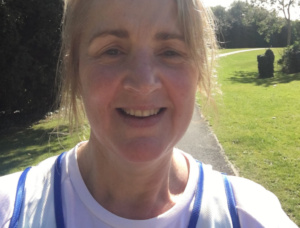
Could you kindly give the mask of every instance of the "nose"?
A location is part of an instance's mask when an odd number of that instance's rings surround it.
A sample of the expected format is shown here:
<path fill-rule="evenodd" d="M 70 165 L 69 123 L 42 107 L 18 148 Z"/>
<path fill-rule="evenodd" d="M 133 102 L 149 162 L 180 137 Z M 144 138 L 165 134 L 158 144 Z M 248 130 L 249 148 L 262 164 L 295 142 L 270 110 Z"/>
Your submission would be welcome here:
<path fill-rule="evenodd" d="M 145 51 L 131 57 L 130 61 L 129 61 L 127 74 L 123 82 L 123 85 L 126 90 L 142 95 L 147 95 L 161 88 L 162 84 L 159 76 L 157 68 L 155 66 L 154 60 L 149 53 Z"/>

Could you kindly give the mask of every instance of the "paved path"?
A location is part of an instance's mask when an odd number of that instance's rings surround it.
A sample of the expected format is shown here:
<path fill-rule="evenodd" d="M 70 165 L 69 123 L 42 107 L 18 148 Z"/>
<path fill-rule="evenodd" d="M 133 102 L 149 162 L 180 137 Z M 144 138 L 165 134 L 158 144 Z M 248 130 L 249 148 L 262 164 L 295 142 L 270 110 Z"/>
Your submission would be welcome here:
<path fill-rule="evenodd" d="M 201 116 L 199 107 L 196 104 L 193 115 L 193 118 L 187 131 L 184 136 L 177 145 L 178 148 L 190 154 L 195 158 L 201 161 L 206 164 L 211 164 L 214 170 L 220 171 L 232 175 L 238 175 L 238 172 L 234 168 L 225 155 L 223 150 L 216 137 L 212 132 L 212 129 L 208 125 L 208 124 Z M 221 57 L 224 57 L 230 55 L 243 52 L 264 49 L 266 48 L 257 48 L 259 49 L 242 50 L 218 55 Z"/>
<path fill-rule="evenodd" d="M 265 50 L 267 48 L 257 48 L 255 49 L 243 50 L 231 52 L 222 54 L 219 54 L 219 57 L 223 57 L 234 54 L 244 52 L 252 51 L 259 50 L 263 50 L 261 49 Z"/>

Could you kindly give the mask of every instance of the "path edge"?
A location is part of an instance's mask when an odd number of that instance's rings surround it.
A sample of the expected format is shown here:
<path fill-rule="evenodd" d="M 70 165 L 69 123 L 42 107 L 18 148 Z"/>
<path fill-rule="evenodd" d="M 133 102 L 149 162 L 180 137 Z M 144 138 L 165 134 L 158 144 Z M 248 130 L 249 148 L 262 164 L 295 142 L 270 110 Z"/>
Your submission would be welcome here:
<path fill-rule="evenodd" d="M 233 172 L 235 176 L 240 177 L 239 172 L 237 168 L 235 168 L 234 164 L 230 162 L 230 161 L 226 154 L 224 149 L 220 143 L 217 137 L 212 128 L 209 124 L 209 122 L 202 113 L 201 111 L 201 107 L 196 102 L 196 104 L 198 111 L 205 122 L 205 123 L 210 131 L 212 136 L 213 136 L 217 143 L 220 149 L 220 153 L 223 157 L 226 162 Z"/>
<path fill-rule="evenodd" d="M 235 176 L 239 177 L 240 176 L 239 174 L 239 170 L 238 172 L 237 168 L 235 168 L 234 164 L 230 162 L 230 161 L 226 154 L 224 149 L 220 143 L 212 128 L 209 126 L 208 126 L 211 131 L 213 136 L 217 142 L 217 143 L 221 150 L 220 151 L 221 155 L 223 156 L 226 162 L 227 162 L 229 166 L 232 170 L 235 175 Z"/>

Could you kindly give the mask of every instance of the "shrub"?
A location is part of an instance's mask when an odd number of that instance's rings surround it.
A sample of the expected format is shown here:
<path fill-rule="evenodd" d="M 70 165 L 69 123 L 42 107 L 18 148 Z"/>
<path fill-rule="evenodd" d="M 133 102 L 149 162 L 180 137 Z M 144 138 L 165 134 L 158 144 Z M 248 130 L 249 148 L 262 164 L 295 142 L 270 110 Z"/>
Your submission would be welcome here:
<path fill-rule="evenodd" d="M 282 57 L 277 63 L 282 66 L 282 72 L 290 74 L 300 72 L 300 42 L 295 42 L 294 44 L 289 46 L 290 47 L 285 48 L 283 53 Z"/>
<path fill-rule="evenodd" d="M 53 104 L 55 97 L 54 91 L 56 68 L 59 50 L 60 30 L 60 26 L 63 8 L 61 0 L 42 0 L 44 1 L 34 0 L 27 1 L 21 0 L 15 0 L 11 1 L 3 1 L 0 4 L 0 65 L 1 72 L 0 79 L 0 112 L 5 111 L 6 115 L 17 110 L 26 113 L 47 112 Z"/>
<path fill-rule="evenodd" d="M 264 55 L 258 55 L 257 57 L 259 74 L 259 78 L 267 78 L 274 77 L 274 64 L 275 56 L 272 50 L 270 49 L 268 49 L 265 53 Z"/>

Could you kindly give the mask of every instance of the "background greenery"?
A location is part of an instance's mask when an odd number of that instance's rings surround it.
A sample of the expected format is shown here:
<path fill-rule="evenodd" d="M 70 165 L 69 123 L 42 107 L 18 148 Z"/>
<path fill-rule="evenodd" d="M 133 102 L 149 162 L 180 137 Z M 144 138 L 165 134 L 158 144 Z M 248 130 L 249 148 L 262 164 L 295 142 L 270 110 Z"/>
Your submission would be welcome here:
<path fill-rule="evenodd" d="M 244 1 L 234 1 L 228 9 L 224 7 L 220 6 L 213 7 L 211 8 L 215 16 L 218 27 L 217 33 L 218 39 L 220 42 L 222 48 L 241 48 L 246 47 L 250 48 L 259 47 L 283 47 L 287 45 L 288 30 L 285 18 L 278 17 L 278 15 L 275 11 L 271 11 L 259 6 L 254 6 Z M 292 34 L 291 35 L 291 44 L 295 41 L 300 39 L 300 20 L 291 21 Z M 299 5 L 294 7 L 296 7 L 300 9 Z"/>
<path fill-rule="evenodd" d="M 23 113 L 47 112 L 53 104 L 55 96 L 54 86 L 57 62 L 60 45 L 59 41 L 60 37 L 60 23 L 62 15 L 62 0 L 45 0 L 41 1 L 35 0 L 4 0 L 0 2 L 0 67 L 1 71 L 0 82 L 0 111 L 4 111 L 7 115 L 17 110 Z"/>

